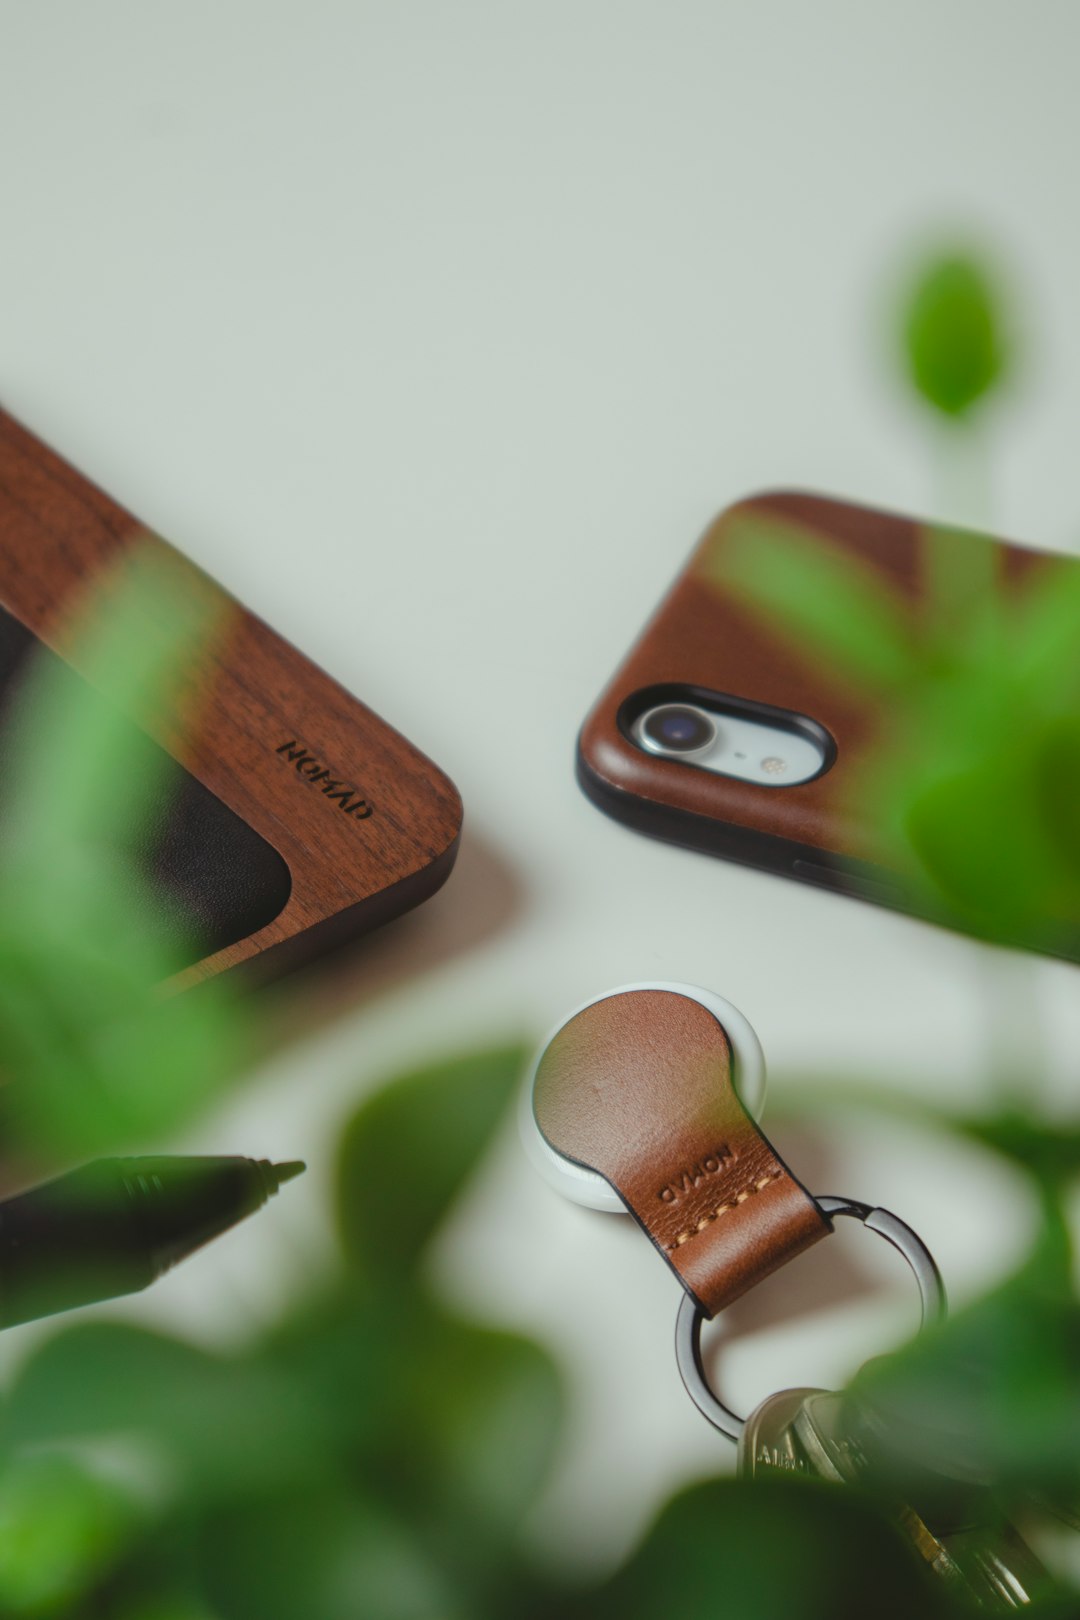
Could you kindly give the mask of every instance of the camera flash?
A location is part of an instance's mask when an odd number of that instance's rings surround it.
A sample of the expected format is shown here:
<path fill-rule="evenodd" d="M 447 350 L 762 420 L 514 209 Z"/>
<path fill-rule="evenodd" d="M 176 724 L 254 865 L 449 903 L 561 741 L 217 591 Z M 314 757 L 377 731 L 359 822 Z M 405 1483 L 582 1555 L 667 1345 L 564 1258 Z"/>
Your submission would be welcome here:
<path fill-rule="evenodd" d="M 768 774 L 773 776 L 783 774 L 787 768 L 787 761 L 777 756 L 767 756 L 761 760 L 761 769 Z"/>

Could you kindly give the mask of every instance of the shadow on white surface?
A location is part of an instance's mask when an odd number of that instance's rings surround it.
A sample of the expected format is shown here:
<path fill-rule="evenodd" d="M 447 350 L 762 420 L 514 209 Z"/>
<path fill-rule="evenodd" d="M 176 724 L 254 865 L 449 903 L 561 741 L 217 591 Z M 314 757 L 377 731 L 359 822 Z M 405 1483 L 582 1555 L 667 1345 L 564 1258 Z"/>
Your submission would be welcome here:
<path fill-rule="evenodd" d="M 423 976 L 485 944 L 509 927 L 524 907 L 525 887 L 518 872 L 494 845 L 465 828 L 457 861 L 444 887 L 428 901 L 402 917 L 341 948 L 285 980 L 268 993 L 275 1001 L 273 1040 L 278 1045 L 299 1040 L 348 1015 L 374 999 Z"/>

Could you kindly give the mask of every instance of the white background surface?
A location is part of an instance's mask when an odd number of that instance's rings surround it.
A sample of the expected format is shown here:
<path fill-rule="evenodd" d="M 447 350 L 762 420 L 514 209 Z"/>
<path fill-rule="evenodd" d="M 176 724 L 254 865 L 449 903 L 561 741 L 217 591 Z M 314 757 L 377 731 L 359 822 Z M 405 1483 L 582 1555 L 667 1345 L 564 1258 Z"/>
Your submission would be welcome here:
<path fill-rule="evenodd" d="M 986 1013 L 974 949 L 920 924 L 645 840 L 603 819 L 573 785 L 572 746 L 581 717 L 710 516 L 742 493 L 780 482 L 964 521 L 981 514 L 937 503 L 928 442 L 891 378 L 885 322 L 892 290 L 918 244 L 944 230 L 996 247 L 1022 296 L 1029 356 L 1012 405 L 993 419 L 994 523 L 1005 534 L 1059 547 L 1080 535 L 1075 463 L 1080 397 L 1075 73 L 1080 17 L 1074 5 L 790 3 L 303 4 L 1 2 L 0 21 L 0 399 L 430 753 L 460 784 L 469 824 L 458 872 L 438 899 L 367 952 L 322 1028 L 285 1053 L 198 1145 L 308 1158 L 313 1171 L 265 1215 L 158 1288 L 151 1308 L 208 1336 L 245 1332 L 326 1252 L 324 1205 L 332 1128 L 358 1094 L 398 1066 L 510 1032 L 537 1034 L 589 993 L 630 979 L 686 979 L 716 988 L 758 1028 L 772 1069 L 877 1075 L 931 1095 L 976 1098 L 985 1084 Z M 533 1534 L 574 1561 L 600 1563 L 619 1552 L 670 1486 L 733 1462 L 681 1393 L 670 1349 L 678 1286 L 625 1222 L 564 1206 L 525 1167 L 509 1128 L 439 1250 L 441 1277 L 476 1312 L 534 1333 L 564 1358 L 573 1422 Z M 1027 1211 L 1015 1187 L 976 1154 L 865 1122 L 828 1144 L 786 1133 L 781 1146 L 818 1190 L 874 1199 L 916 1218 L 959 1298 L 999 1273 L 1020 1250 Z M 731 1397 L 745 1405 L 780 1384 L 838 1379 L 913 1320 L 913 1294 L 888 1264 L 876 1290 L 874 1243 L 852 1230 L 804 1261 L 796 1317 L 746 1310 L 724 1365 Z M 1080 1034 L 1076 969 L 1036 962 L 1026 978 L 1060 1103 Z M 815 1312 L 847 1265 L 859 1273 L 845 1300 Z"/>

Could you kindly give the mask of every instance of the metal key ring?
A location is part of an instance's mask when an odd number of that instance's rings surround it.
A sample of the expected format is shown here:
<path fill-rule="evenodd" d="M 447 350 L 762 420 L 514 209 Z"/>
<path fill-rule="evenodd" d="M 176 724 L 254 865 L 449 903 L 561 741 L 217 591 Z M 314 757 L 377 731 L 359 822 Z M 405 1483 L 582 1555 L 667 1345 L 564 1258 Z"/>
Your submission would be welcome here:
<path fill-rule="evenodd" d="M 946 1310 L 946 1297 L 943 1283 L 934 1259 L 918 1235 L 904 1222 L 886 1210 L 843 1198 L 821 1197 L 813 1200 L 830 1224 L 834 1217 L 841 1215 L 854 1217 L 881 1236 L 901 1253 L 915 1277 L 921 1304 L 921 1328 L 942 1318 Z M 707 1420 L 732 1440 L 738 1441 L 746 1422 L 730 1410 L 714 1393 L 709 1384 L 702 1360 L 700 1338 L 705 1312 L 693 1295 L 685 1293 L 681 1303 L 676 1324 L 676 1359 L 683 1383 L 694 1404 Z"/>

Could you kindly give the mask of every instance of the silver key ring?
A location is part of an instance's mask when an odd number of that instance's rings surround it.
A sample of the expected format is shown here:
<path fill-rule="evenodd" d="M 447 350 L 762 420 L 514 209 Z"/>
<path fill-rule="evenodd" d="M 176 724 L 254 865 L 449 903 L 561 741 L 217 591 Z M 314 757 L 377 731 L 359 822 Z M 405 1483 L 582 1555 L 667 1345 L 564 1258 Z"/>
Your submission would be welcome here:
<path fill-rule="evenodd" d="M 839 1197 L 821 1197 L 813 1200 L 828 1222 L 840 1215 L 853 1217 L 881 1236 L 901 1253 L 915 1277 L 921 1304 L 921 1328 L 941 1319 L 946 1312 L 946 1297 L 943 1283 L 934 1259 L 918 1235 L 904 1222 L 886 1210 Z M 715 1395 L 709 1384 L 702 1360 L 700 1339 L 705 1313 L 696 1299 L 687 1292 L 681 1302 L 676 1324 L 676 1359 L 684 1385 L 693 1402 L 706 1419 L 733 1441 L 737 1442 L 746 1424 Z"/>

